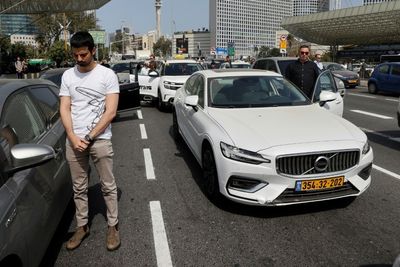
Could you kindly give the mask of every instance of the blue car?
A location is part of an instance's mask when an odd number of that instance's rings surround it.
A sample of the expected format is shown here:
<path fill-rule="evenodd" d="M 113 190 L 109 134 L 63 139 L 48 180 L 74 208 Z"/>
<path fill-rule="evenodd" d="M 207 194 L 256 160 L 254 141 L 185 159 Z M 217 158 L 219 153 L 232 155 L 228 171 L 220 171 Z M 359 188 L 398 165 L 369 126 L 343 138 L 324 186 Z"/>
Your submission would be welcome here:
<path fill-rule="evenodd" d="M 400 94 L 400 62 L 386 62 L 376 66 L 368 82 L 368 92 L 375 95 L 378 91 L 382 91 L 396 93 Z"/>

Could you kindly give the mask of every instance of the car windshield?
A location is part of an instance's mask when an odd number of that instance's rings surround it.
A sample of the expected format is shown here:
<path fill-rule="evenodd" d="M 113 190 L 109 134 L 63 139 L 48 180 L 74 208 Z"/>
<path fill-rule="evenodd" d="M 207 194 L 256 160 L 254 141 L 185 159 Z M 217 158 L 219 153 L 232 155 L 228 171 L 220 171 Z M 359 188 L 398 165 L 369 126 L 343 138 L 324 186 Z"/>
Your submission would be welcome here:
<path fill-rule="evenodd" d="M 209 79 L 208 85 L 208 91 L 210 106 L 221 108 L 239 108 L 260 107 L 283 106 L 305 105 L 310 103 L 310 100 L 296 87 L 284 78 L 277 76 L 245 76 L 239 77 L 221 77 Z"/>
<path fill-rule="evenodd" d="M 129 73 L 130 68 L 132 67 L 133 72 L 137 64 L 136 62 L 134 63 L 128 62 L 124 62 L 122 63 L 116 63 L 112 65 L 111 69 L 116 73 L 120 73 L 124 72 Z"/>
<path fill-rule="evenodd" d="M 197 71 L 201 70 L 203 69 L 201 65 L 197 63 L 166 63 L 164 71 L 164 75 L 169 76 L 173 76 L 190 75 Z"/>
<path fill-rule="evenodd" d="M 285 76 L 286 70 L 288 66 L 288 65 L 296 61 L 295 59 L 291 60 L 278 60 L 279 69 L 280 69 L 282 75 Z"/>

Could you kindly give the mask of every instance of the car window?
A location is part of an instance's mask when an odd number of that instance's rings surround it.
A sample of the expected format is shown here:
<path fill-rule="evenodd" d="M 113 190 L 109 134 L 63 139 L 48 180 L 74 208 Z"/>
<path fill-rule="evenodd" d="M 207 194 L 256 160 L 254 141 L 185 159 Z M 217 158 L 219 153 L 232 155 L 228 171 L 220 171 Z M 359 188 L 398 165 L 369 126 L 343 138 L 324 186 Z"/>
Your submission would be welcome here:
<path fill-rule="evenodd" d="M 385 64 L 383 65 L 378 68 L 379 73 L 384 74 L 389 74 L 389 65 Z"/>
<path fill-rule="evenodd" d="M 399 76 L 400 76 L 400 65 L 392 65 L 392 75 Z"/>
<path fill-rule="evenodd" d="M 257 61 L 256 61 L 254 65 L 254 69 L 261 69 L 266 70 L 267 68 L 267 61 L 265 60 L 259 60 Z"/>
<path fill-rule="evenodd" d="M 204 107 L 204 80 L 203 76 L 199 75 L 198 74 L 195 83 L 195 94 L 198 95 L 198 105 L 201 105 L 199 106 Z"/>
<path fill-rule="evenodd" d="M 272 71 L 278 73 L 279 73 L 275 63 L 273 60 L 268 60 L 267 63 L 267 70 Z"/>
<path fill-rule="evenodd" d="M 316 82 L 314 91 L 313 102 L 318 102 L 319 100 L 320 93 L 323 91 L 328 91 L 336 93 L 337 91 L 336 85 L 332 75 L 329 71 L 325 71 L 319 76 Z"/>
<path fill-rule="evenodd" d="M 188 95 L 194 95 L 195 93 L 196 88 L 195 87 L 195 83 L 197 76 L 198 75 L 193 75 L 195 76 L 192 76 L 186 81 L 185 86 L 185 90 Z"/>
<path fill-rule="evenodd" d="M 42 111 L 46 121 L 47 126 L 49 127 L 57 121 L 60 116 L 59 113 L 59 101 L 57 96 L 47 87 L 37 87 L 35 88 L 31 88 L 30 91 L 31 92 L 33 97 L 38 105 L 41 111 Z"/>
<path fill-rule="evenodd" d="M 33 143 L 37 141 L 40 135 L 44 133 L 46 129 L 46 125 L 44 119 L 40 114 L 33 102 L 26 91 L 22 91 L 24 92 L 19 92 L 10 96 L 7 100 L 2 111 L 2 116 L 0 125 L 8 125 L 13 131 L 16 135 L 18 143 Z"/>

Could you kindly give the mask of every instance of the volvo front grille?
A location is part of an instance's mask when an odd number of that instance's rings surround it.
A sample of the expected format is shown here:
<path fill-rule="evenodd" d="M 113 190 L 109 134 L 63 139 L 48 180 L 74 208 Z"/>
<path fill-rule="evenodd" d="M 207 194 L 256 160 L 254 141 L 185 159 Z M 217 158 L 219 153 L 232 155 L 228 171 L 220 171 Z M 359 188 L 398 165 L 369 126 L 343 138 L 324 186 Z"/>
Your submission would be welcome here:
<path fill-rule="evenodd" d="M 349 169 L 353 167 L 358 164 L 359 160 L 359 151 L 333 151 L 335 152 L 319 153 L 313 154 L 295 155 L 281 156 L 277 158 L 276 163 L 276 168 L 278 173 L 286 175 L 306 175 L 322 173 L 328 173 L 342 171 Z"/>

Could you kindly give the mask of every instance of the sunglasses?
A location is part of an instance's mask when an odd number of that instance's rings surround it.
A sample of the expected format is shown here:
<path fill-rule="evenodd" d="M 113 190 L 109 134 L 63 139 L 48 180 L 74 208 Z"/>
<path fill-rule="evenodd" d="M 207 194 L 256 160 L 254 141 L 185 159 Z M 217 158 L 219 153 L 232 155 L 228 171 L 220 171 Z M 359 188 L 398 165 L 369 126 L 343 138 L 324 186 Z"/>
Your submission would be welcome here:
<path fill-rule="evenodd" d="M 303 55 L 308 55 L 310 53 L 308 52 L 301 51 L 299 52 Z"/>

